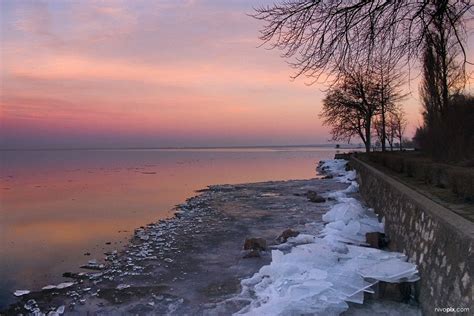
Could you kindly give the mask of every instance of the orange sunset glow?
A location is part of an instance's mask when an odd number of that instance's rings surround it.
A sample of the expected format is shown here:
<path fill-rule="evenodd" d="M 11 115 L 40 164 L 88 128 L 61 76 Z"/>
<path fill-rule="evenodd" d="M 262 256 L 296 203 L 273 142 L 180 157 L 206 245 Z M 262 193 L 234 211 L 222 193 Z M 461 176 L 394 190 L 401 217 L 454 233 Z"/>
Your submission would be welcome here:
<path fill-rule="evenodd" d="M 330 138 L 327 127 L 322 126 L 319 114 L 325 86 L 321 84 L 307 85 L 310 80 L 303 78 L 291 80 L 292 71 L 280 57 L 278 51 L 261 48 L 258 36 L 259 23 L 247 15 L 254 5 L 269 2 L 237 1 L 226 2 L 218 1 L 88 1 L 74 2 L 2 1 L 1 134 L 1 148 L 112 147 L 209 146 L 311 144 L 326 143 Z M 409 134 L 420 121 L 416 92 L 407 102 L 406 109 L 409 115 Z M 416 86 L 409 89 L 416 91 Z"/>

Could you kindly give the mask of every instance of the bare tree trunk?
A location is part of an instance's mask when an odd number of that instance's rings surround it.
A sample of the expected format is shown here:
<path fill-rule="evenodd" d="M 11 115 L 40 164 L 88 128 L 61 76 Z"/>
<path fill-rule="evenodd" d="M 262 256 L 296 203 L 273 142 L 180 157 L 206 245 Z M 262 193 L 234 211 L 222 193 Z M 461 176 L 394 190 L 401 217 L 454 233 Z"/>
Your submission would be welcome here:
<path fill-rule="evenodd" d="M 380 76 L 380 87 L 381 107 L 381 111 L 382 131 L 382 135 L 381 139 L 382 147 L 382 152 L 386 152 L 386 119 L 385 110 L 386 112 L 385 103 L 385 89 L 384 76 L 383 69 L 381 69 Z"/>
<path fill-rule="evenodd" d="M 385 152 L 386 150 L 386 143 L 385 145 L 386 139 L 386 124 L 385 113 L 385 109 L 384 102 L 382 102 L 381 114 L 382 126 L 382 137 L 381 141 L 382 145 L 382 152 Z"/>
<path fill-rule="evenodd" d="M 371 119 L 370 117 L 365 125 L 365 127 L 366 143 L 365 141 L 366 152 L 369 153 L 371 149 Z"/>

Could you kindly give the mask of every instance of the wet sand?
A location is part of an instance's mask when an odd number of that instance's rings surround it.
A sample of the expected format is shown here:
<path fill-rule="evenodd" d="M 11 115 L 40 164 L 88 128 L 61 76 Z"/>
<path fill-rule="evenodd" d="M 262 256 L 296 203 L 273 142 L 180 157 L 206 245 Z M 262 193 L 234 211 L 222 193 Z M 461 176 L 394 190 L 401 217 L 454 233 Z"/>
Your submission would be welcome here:
<path fill-rule="evenodd" d="M 243 244 L 247 237 L 260 237 L 265 239 L 270 247 L 277 244 L 276 238 L 284 229 L 291 228 L 301 232 L 316 233 L 322 227 L 321 216 L 333 205 L 333 201 L 318 203 L 310 202 L 304 194 L 310 189 L 319 193 L 343 189 L 348 186 L 331 179 L 313 179 L 212 186 L 179 206 L 175 217 L 167 220 L 162 220 L 137 229 L 128 246 L 118 253 L 108 253 L 104 262 L 92 263 L 89 267 L 100 269 L 64 280 L 76 283 L 63 289 L 55 288 L 25 295 L 5 312 L 12 314 L 40 311 L 46 314 L 51 311 L 62 311 L 62 305 L 67 314 L 114 314 L 118 313 L 199 315 L 204 314 L 230 314 L 241 309 L 247 302 L 232 300 L 224 301 L 240 292 L 240 280 L 254 274 L 262 266 L 271 262 L 270 250 L 263 252 L 260 258 L 244 258 Z M 314 222 L 321 224 L 305 225 Z"/>

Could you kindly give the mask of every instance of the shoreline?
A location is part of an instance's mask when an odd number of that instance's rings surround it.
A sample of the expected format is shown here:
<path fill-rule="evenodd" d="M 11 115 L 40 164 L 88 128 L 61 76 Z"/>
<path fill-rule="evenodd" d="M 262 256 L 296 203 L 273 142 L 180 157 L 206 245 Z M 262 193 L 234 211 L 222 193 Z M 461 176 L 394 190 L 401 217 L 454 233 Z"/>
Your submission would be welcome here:
<path fill-rule="evenodd" d="M 340 189 L 345 186 L 331 179 L 323 180 L 315 178 L 307 180 L 274 181 L 232 185 L 215 185 L 203 190 L 177 207 L 177 216 L 137 228 L 130 242 L 120 253 L 108 253 L 104 269 L 74 275 L 64 281 L 75 283 L 62 289 L 52 287 L 48 290 L 32 292 L 21 297 L 19 302 L 12 304 L 5 311 L 8 315 L 28 312 L 24 307 L 31 299 L 35 300 L 32 309 L 36 306 L 43 312 L 55 311 L 63 305 L 66 312 L 138 312 L 169 312 L 169 308 L 183 303 L 183 296 L 187 296 L 186 301 L 201 306 L 199 300 L 206 299 L 212 304 L 240 291 L 240 279 L 250 276 L 272 260 L 268 250 L 259 258 L 241 259 L 245 254 L 242 248 L 246 237 L 266 237 L 270 245 L 276 243 L 275 239 L 284 229 L 297 227 L 302 223 L 321 219 L 322 214 L 329 208 L 331 202 L 319 204 L 309 202 L 306 197 L 293 194 L 304 194 L 308 188 L 328 192 Z M 203 280 L 200 276 L 208 276 L 212 265 L 212 272 L 219 274 L 224 264 L 232 273 L 220 285 L 220 280 Z M 187 286 L 192 283 L 197 289 L 192 293 L 187 293 Z M 289 208 L 293 208 L 293 218 L 287 218 Z M 277 195 L 259 196 L 263 194 L 276 192 Z M 313 216 L 308 216 L 308 210 L 315 210 Z M 251 224 L 256 218 L 260 223 Z M 226 255 L 220 258 L 221 253 Z"/>
<path fill-rule="evenodd" d="M 288 228 L 299 231 L 302 236 L 320 234 L 324 227 L 323 217 L 338 203 L 337 192 L 347 191 L 348 185 L 332 177 L 319 179 L 276 181 L 230 185 L 217 185 L 209 187 L 177 207 L 175 217 L 137 228 L 128 245 L 120 252 L 107 253 L 105 266 L 95 262 L 89 264 L 94 271 L 90 273 L 71 275 L 69 282 L 49 286 L 46 290 L 30 293 L 22 296 L 19 302 L 10 306 L 5 312 L 11 314 L 39 311 L 55 315 L 63 313 L 85 313 L 90 312 L 102 314 L 125 313 L 156 314 L 230 314 L 241 311 L 252 303 L 251 299 L 239 297 L 243 292 L 242 282 L 273 262 L 271 249 L 279 249 L 280 245 L 275 239 Z M 246 252 L 242 250 L 245 239 L 251 237 L 262 238 L 267 241 L 269 249 L 261 252 L 257 258 L 245 258 Z M 311 202 L 306 195 L 309 190 L 325 196 L 333 196 L 322 203 Z M 284 254 L 289 254 L 299 244 L 295 243 L 287 246 Z M 361 199 L 355 191 L 349 194 Z"/>

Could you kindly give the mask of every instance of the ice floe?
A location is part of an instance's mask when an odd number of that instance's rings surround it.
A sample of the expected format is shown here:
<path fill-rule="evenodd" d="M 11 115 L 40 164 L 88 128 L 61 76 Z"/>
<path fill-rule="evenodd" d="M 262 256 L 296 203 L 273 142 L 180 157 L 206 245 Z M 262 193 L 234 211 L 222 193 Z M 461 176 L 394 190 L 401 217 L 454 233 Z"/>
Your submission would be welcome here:
<path fill-rule="evenodd" d="M 347 160 L 330 160 L 321 162 L 319 168 L 339 181 L 350 184 L 345 190 L 330 193 L 326 196 L 335 199 L 336 203 L 322 218 L 326 224 L 319 235 L 301 234 L 288 240 L 286 244 L 294 247 L 286 253 L 278 249 L 289 249 L 279 246 L 272 253 L 272 262 L 262 268 L 250 278 L 242 280 L 242 291 L 238 299 L 247 300 L 251 303 L 235 314 L 256 315 L 289 315 L 298 314 L 337 315 L 349 309 L 348 302 L 362 304 L 364 300 L 364 292 L 373 292 L 371 287 L 380 281 L 395 283 L 415 281 L 419 279 L 416 265 L 407 262 L 407 257 L 401 253 L 385 251 L 366 247 L 365 235 L 369 232 L 383 232 L 383 227 L 373 210 L 365 207 L 356 199 L 347 195 L 358 191 L 355 170 L 346 171 Z"/>
<path fill-rule="evenodd" d="M 56 286 L 57 289 L 62 289 L 67 288 L 75 284 L 74 282 L 64 282 L 62 283 L 61 283 L 57 285 Z"/>
<path fill-rule="evenodd" d="M 70 287 L 76 283 L 74 282 L 64 282 L 57 285 L 49 285 L 42 287 L 42 291 L 43 290 L 62 289 Z"/>
<path fill-rule="evenodd" d="M 16 290 L 14 293 L 14 295 L 18 297 L 29 294 L 31 292 L 28 290 Z"/>
<path fill-rule="evenodd" d="M 125 289 L 130 288 L 130 285 L 128 284 L 120 284 L 116 286 L 116 289 L 121 290 Z"/>

